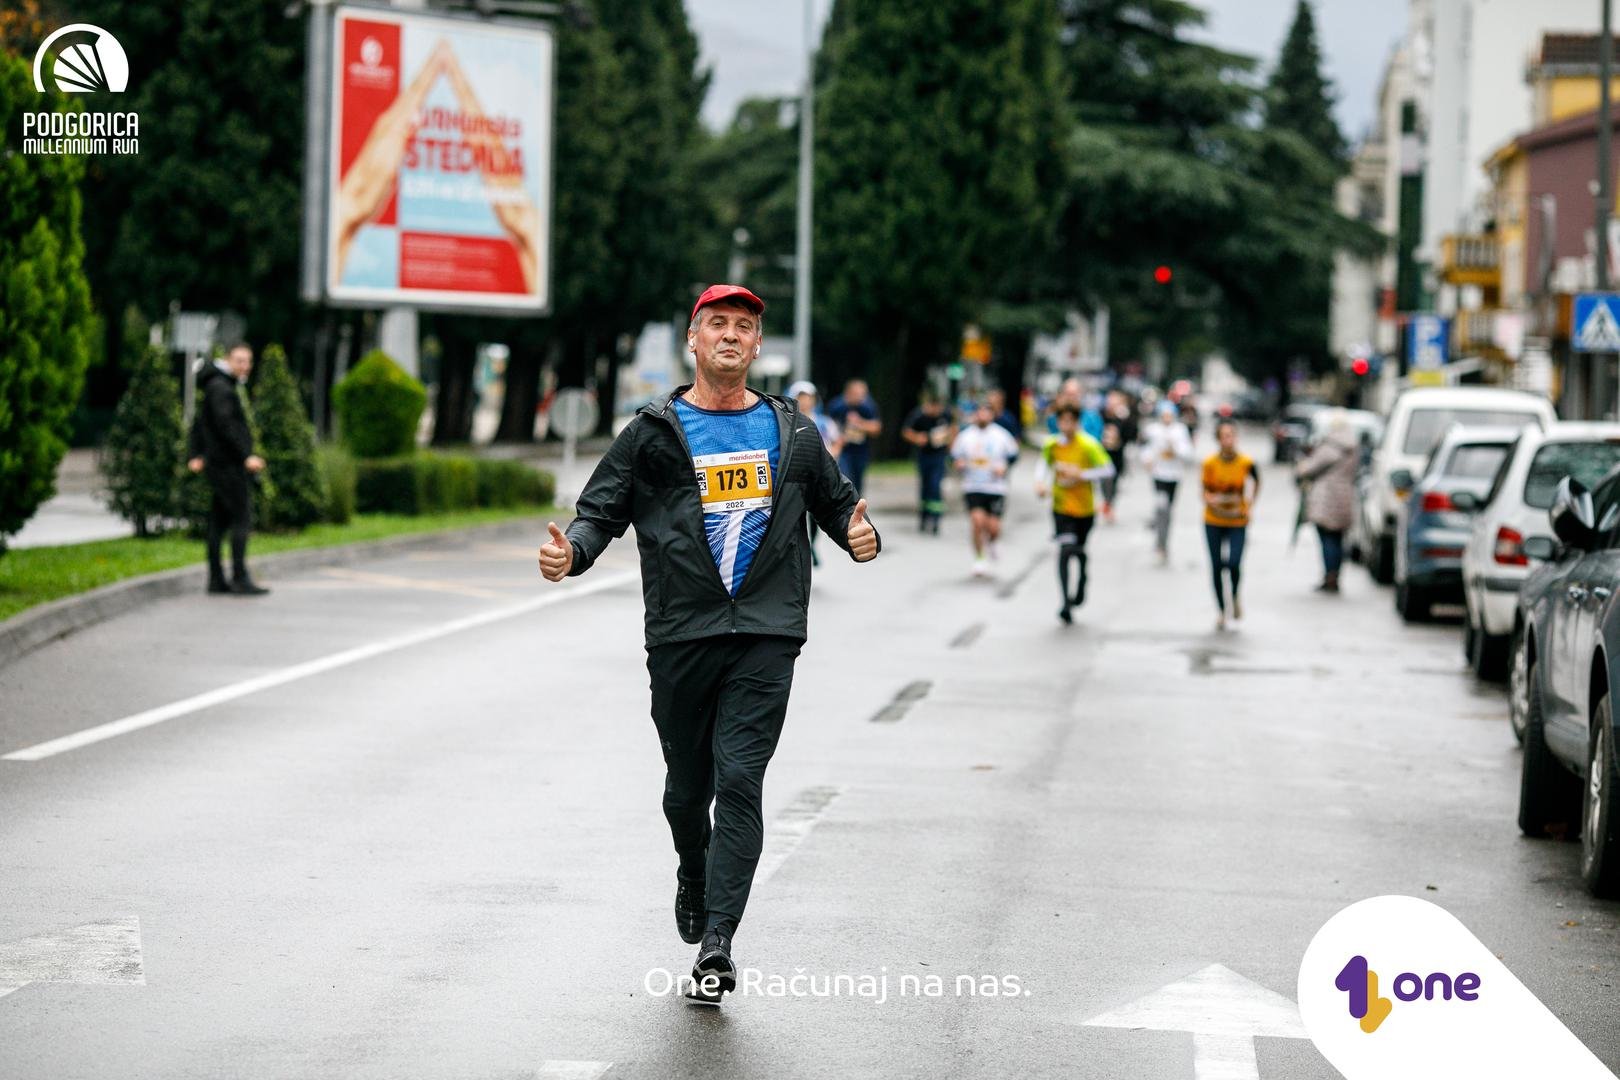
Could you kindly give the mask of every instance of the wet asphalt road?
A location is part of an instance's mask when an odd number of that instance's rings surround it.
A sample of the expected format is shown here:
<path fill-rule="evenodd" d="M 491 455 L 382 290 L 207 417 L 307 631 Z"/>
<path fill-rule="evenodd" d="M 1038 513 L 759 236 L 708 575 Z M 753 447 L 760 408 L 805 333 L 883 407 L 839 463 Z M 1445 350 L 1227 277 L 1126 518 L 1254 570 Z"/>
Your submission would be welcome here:
<path fill-rule="evenodd" d="M 674 860 L 659 807 L 662 767 L 649 719 L 634 546 L 625 539 L 585 579 L 547 587 L 533 568 L 542 522 L 499 539 L 277 580 L 265 601 L 183 597 L 83 632 L 0 670 L 0 756 L 184 701 L 171 717 L 34 761 L 0 759 L 0 1077 L 595 1077 L 1192 1077 L 1190 1035 L 1084 1026 L 1082 1022 L 1216 963 L 1292 999 L 1299 958 L 1318 927 L 1347 903 L 1388 892 L 1429 898 L 1458 916 L 1612 1068 L 1620 1064 L 1620 905 L 1590 901 L 1578 885 L 1576 845 L 1521 840 L 1514 825 L 1519 763 L 1501 692 L 1466 676 L 1456 625 L 1402 627 L 1385 592 L 1351 567 L 1342 598 L 1312 595 L 1319 564 L 1309 536 L 1290 552 L 1293 490 L 1272 472 L 1249 538 L 1244 622 L 1216 633 L 1194 490 L 1180 498 L 1170 567 L 1150 556 L 1146 481 L 1129 478 L 1117 522 L 1092 533 L 1092 594 L 1071 628 L 1058 623 L 1045 515 L 1028 490 L 1024 464 L 995 581 L 971 580 L 963 516 L 954 512 L 939 539 L 914 534 L 908 481 L 880 478 L 871 493 L 886 552 L 868 567 L 829 557 L 819 572 L 785 737 L 766 780 L 767 854 L 735 946 L 741 966 L 812 992 L 836 975 L 888 977 L 888 996 L 737 995 L 716 1013 L 659 992 L 691 959 L 669 916 Z M 6 994 L 7 944 L 119 919 L 139 926 L 139 966 L 98 981 L 36 981 Z M 1259 1039 L 1261 1077 L 1336 1076 L 1306 1041 Z"/>

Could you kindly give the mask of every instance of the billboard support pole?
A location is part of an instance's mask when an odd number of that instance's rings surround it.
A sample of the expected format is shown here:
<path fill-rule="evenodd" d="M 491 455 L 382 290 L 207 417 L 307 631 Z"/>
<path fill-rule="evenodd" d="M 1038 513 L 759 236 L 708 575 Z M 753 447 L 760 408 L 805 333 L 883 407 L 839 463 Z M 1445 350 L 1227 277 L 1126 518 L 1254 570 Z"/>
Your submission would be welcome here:
<path fill-rule="evenodd" d="M 329 0 L 309 0 L 307 28 L 305 146 L 300 296 L 307 303 L 319 303 L 324 297 L 324 277 L 326 180 L 330 164 L 328 157 L 328 112 L 331 90 L 333 24 Z"/>
<path fill-rule="evenodd" d="M 814 0 L 804 0 L 805 72 L 799 110 L 799 149 L 797 227 L 795 278 L 793 381 L 807 380 L 810 376 L 811 321 L 813 160 L 814 134 L 814 47 L 815 38 Z"/>

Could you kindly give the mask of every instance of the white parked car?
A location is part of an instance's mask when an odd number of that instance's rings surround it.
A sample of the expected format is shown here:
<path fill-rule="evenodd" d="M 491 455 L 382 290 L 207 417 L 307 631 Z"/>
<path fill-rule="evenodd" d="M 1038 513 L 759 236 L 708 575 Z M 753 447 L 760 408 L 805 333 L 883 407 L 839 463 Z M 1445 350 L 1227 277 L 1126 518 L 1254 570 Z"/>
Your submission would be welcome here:
<path fill-rule="evenodd" d="M 1528 423 L 1544 429 L 1556 421 L 1553 405 L 1543 396 L 1502 388 L 1475 386 L 1471 387 L 1418 387 L 1403 391 L 1392 406 L 1383 436 L 1358 487 L 1358 505 L 1351 532 L 1350 547 L 1361 555 L 1375 580 L 1386 585 L 1394 579 L 1396 515 L 1411 491 L 1395 488 L 1396 476 L 1418 476 L 1441 437 L 1456 423 L 1468 427 L 1521 427 Z"/>
<path fill-rule="evenodd" d="M 1568 475 L 1590 490 L 1620 461 L 1620 423 L 1558 422 L 1544 430 L 1525 428 L 1478 506 L 1463 557 L 1463 585 L 1466 608 L 1465 649 L 1472 667 L 1481 678 L 1499 680 L 1505 676 L 1520 586 L 1531 569 L 1523 549 L 1524 541 L 1533 536 L 1551 536 L 1548 514 L 1559 482 Z"/>

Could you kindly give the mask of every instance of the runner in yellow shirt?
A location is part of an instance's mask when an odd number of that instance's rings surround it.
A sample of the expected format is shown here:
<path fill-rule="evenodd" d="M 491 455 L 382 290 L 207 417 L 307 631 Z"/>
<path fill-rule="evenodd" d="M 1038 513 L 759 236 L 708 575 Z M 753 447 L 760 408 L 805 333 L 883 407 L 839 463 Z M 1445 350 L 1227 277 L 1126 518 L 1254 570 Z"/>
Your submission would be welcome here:
<path fill-rule="evenodd" d="M 1231 587 L 1231 612 L 1234 620 L 1242 618 L 1239 590 L 1242 558 L 1252 503 L 1258 495 L 1260 478 L 1253 460 L 1237 451 L 1237 427 L 1231 420 L 1222 420 L 1215 428 L 1220 451 L 1204 460 L 1202 472 L 1206 538 L 1211 559 L 1214 588 L 1218 606 L 1217 629 L 1225 628 L 1227 608 L 1223 569 Z"/>
<path fill-rule="evenodd" d="M 1050 479 L 1055 535 L 1058 546 L 1058 574 L 1063 600 L 1058 617 L 1066 624 L 1072 624 L 1072 608 L 1083 605 L 1087 581 L 1085 543 L 1094 522 L 1096 500 L 1094 483 L 1115 475 L 1115 467 L 1108 453 L 1096 439 L 1078 430 L 1080 410 L 1074 403 L 1065 401 L 1057 410 L 1058 436 L 1047 439 L 1037 468 L 1036 489 L 1038 497 L 1046 497 Z M 1070 561 L 1077 563 L 1078 574 L 1071 594 Z"/>

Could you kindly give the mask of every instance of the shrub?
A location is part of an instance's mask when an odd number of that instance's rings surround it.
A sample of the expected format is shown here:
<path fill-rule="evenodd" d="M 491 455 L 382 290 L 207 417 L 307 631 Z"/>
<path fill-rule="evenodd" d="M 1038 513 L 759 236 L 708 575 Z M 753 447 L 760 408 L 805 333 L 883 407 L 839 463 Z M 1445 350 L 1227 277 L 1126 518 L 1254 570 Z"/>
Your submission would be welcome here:
<path fill-rule="evenodd" d="M 265 348 L 254 384 L 253 411 L 256 420 L 259 452 L 264 458 L 274 488 L 266 493 L 264 521 L 266 527 L 300 529 L 321 519 L 330 499 L 316 461 L 316 442 L 314 429 L 307 416 L 295 381 L 287 365 L 285 351 L 277 344 Z"/>
<path fill-rule="evenodd" d="M 478 505 L 477 465 L 474 459 L 447 455 L 423 455 L 417 462 L 417 471 L 420 513 L 434 513 L 473 508 Z"/>
<path fill-rule="evenodd" d="M 336 524 L 344 524 L 351 520 L 356 508 L 357 496 L 357 471 L 355 459 L 346 449 L 337 445 L 325 445 L 318 448 L 316 460 L 327 497 L 323 512 L 324 520 Z"/>
<path fill-rule="evenodd" d="M 416 515 L 482 507 L 505 507 L 549 504 L 555 494 L 554 477 L 518 462 L 484 461 L 463 456 L 427 453 L 408 456 L 355 462 L 355 505 L 358 512 Z"/>
<path fill-rule="evenodd" d="M 181 510 L 179 499 L 185 452 L 179 396 L 166 354 L 160 347 L 150 347 L 137 356 L 128 386 L 117 406 L 100 461 L 112 509 L 135 526 L 136 535 L 146 537 L 162 530 L 164 520 L 175 517 Z"/>
<path fill-rule="evenodd" d="M 374 350 L 363 358 L 333 390 L 333 404 L 338 416 L 343 443 L 359 458 L 383 458 L 411 453 L 415 447 L 415 433 L 427 401 L 424 387 L 380 350 Z"/>
<path fill-rule="evenodd" d="M 356 462 L 356 509 L 361 513 L 379 513 L 413 515 L 421 513 L 414 456 L 401 458 L 369 459 Z"/>
<path fill-rule="evenodd" d="M 480 459 L 477 463 L 478 483 L 478 505 L 485 507 L 508 507 L 549 503 L 554 495 L 554 480 L 550 474 L 534 469 L 515 461 L 496 461 Z"/>

